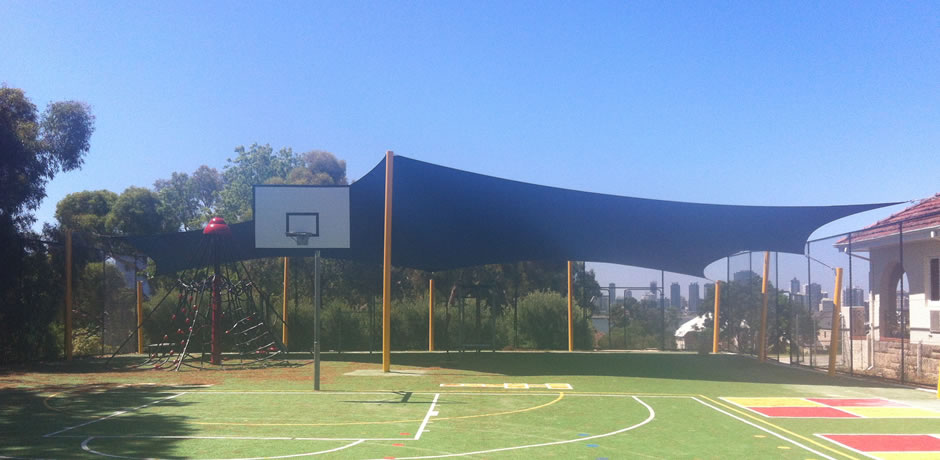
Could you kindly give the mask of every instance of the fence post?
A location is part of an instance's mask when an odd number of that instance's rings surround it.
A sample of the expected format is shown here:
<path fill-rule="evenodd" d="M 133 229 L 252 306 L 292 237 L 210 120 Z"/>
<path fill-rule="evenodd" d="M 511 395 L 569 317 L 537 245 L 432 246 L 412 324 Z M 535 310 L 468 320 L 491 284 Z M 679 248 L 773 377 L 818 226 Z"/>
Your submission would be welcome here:
<path fill-rule="evenodd" d="M 567 265 L 567 311 L 568 333 L 568 351 L 570 352 L 574 350 L 573 321 L 573 314 L 572 310 L 573 304 L 573 262 L 568 260 Z"/>
<path fill-rule="evenodd" d="M 72 230 L 66 230 L 66 288 L 65 311 L 65 325 L 64 338 L 65 356 L 66 360 L 71 360 L 73 348 L 72 337 L 72 302 L 73 298 L 72 271 L 72 267 L 73 263 L 72 258 Z"/>
<path fill-rule="evenodd" d="M 770 255 L 769 251 L 764 251 L 764 258 L 762 284 L 762 302 L 761 327 L 759 335 L 758 354 L 759 360 L 763 363 L 766 359 L 766 336 L 768 309 L 768 288 L 769 265 Z"/>
<path fill-rule="evenodd" d="M 393 196 L 393 152 L 389 150 L 386 154 L 384 222 L 383 267 L 383 319 L 382 323 L 383 329 L 382 335 L 383 343 L 383 372 L 390 373 L 390 339 L 391 331 L 390 326 L 391 314 L 391 276 L 392 260 L 391 256 L 392 246 L 392 210 Z"/>
<path fill-rule="evenodd" d="M 830 337 L 828 375 L 833 376 L 835 372 L 837 354 L 837 350 L 839 346 L 839 337 L 841 333 L 840 320 L 842 295 L 841 290 L 842 284 L 843 268 L 836 268 L 836 274 L 834 299 Z"/>
<path fill-rule="evenodd" d="M 138 354 L 143 354 L 144 342 L 142 332 L 143 317 L 142 310 L 142 302 L 143 296 L 142 285 L 142 281 L 138 280 L 136 284 L 137 308 L 137 322 Z"/>
<path fill-rule="evenodd" d="M 428 328 L 429 334 L 429 345 L 428 350 L 432 352 L 435 351 L 434 336 L 434 280 L 432 277 L 429 281 L 429 324 Z"/>
<path fill-rule="evenodd" d="M 288 326 L 287 322 L 288 314 L 288 298 L 289 276 L 289 257 L 284 257 L 282 297 L 282 342 L 285 347 L 288 347 Z"/>
<path fill-rule="evenodd" d="M 719 335 L 720 324 L 719 320 L 720 308 L 720 280 L 715 282 L 714 295 L 715 295 L 713 321 L 713 348 L 712 353 L 718 353 Z"/>

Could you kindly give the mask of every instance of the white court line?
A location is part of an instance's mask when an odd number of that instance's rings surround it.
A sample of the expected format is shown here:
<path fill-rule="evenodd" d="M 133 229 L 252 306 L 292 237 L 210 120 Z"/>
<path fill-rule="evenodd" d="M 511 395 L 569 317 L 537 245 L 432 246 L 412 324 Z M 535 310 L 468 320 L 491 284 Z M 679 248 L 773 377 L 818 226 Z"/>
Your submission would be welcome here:
<path fill-rule="evenodd" d="M 800 443 L 768 429 L 744 419 L 730 413 L 722 409 L 707 403 L 701 400 L 696 397 L 692 397 L 692 399 L 706 406 L 735 419 L 772 435 L 785 441 L 800 447 L 821 457 L 831 460 L 837 460 L 832 457 L 826 455 Z"/>
<path fill-rule="evenodd" d="M 854 448 L 832 439 L 827 438 L 822 434 L 815 434 L 815 436 L 819 437 L 829 442 L 837 445 L 854 452 L 865 457 L 870 458 L 876 460 L 881 460 L 880 458 Z"/>
<path fill-rule="evenodd" d="M 632 397 L 649 411 L 649 416 L 643 421 L 637 424 L 614 431 L 598 435 L 567 440 L 519 446 L 492 449 L 470 452 L 448 454 L 427 456 L 407 457 L 395 457 L 400 460 L 410 460 L 440 458 L 464 456 L 475 455 L 516 450 L 538 447 L 566 444 L 579 442 L 606 437 L 618 434 L 638 428 L 652 421 L 655 417 L 655 412 L 650 406 L 635 396 Z"/>
<path fill-rule="evenodd" d="M 439 393 L 435 394 L 427 413 L 422 422 L 414 438 L 415 440 L 419 440 L 425 428 L 428 423 L 431 416 L 436 416 L 438 412 L 434 410 L 436 404 L 440 395 Z"/>
<path fill-rule="evenodd" d="M 183 392 L 140 406 L 130 409 L 115 412 L 109 415 L 77 425 L 65 428 L 55 432 L 43 435 L 44 438 L 51 437 L 64 432 L 85 426 L 105 420 L 121 415 L 148 407 L 152 405 L 178 397 L 188 393 Z"/>
<path fill-rule="evenodd" d="M 358 440 L 367 441 L 401 441 L 403 438 L 373 438 L 351 437 L 275 437 L 253 436 L 230 436 L 222 435 L 210 436 L 188 435 L 96 435 L 92 438 L 99 439 L 166 439 L 189 440 L 263 440 L 323 441 L 354 441 Z M 55 436 L 58 438 L 74 438 L 79 439 L 88 438 L 87 434 L 81 435 L 65 435 Z"/>
<path fill-rule="evenodd" d="M 795 419 L 818 419 L 841 420 L 872 418 L 857 414 L 843 408 L 843 406 L 832 406 L 824 404 L 820 406 L 797 406 L 805 409 L 819 408 L 827 408 L 846 413 L 854 417 L 837 417 L 815 416 L 781 415 L 770 415 L 757 411 L 756 407 L 766 408 L 785 407 L 796 407 L 794 406 L 744 406 L 724 397 L 719 397 L 723 401 L 764 418 Z M 750 399 L 778 399 L 775 397 L 765 397 L 763 398 L 747 398 Z M 794 397 L 793 399 L 802 399 L 811 402 L 808 398 L 798 398 Z M 837 398 L 815 398 L 818 399 L 839 399 Z M 921 417 L 924 418 L 931 418 L 929 417 Z"/>
<path fill-rule="evenodd" d="M 235 459 L 228 458 L 219 460 L 259 460 L 276 459 L 300 457 L 317 455 L 339 451 L 359 444 L 365 441 L 364 439 L 359 439 L 349 444 L 335 448 L 321 451 L 305 453 L 265 457 L 255 457 Z M 82 449 L 90 453 L 111 458 L 116 458 L 140 460 L 159 460 L 149 457 L 143 458 L 123 456 L 108 454 L 93 450 L 87 444 L 92 440 L 97 438 L 95 437 L 90 437 L 81 443 Z"/>

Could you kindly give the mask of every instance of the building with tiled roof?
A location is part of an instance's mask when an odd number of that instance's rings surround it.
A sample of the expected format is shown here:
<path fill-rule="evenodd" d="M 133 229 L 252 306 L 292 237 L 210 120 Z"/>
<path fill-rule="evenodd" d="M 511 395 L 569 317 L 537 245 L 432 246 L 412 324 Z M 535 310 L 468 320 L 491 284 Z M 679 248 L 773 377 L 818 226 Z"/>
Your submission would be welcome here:
<path fill-rule="evenodd" d="M 940 193 L 917 203 L 891 216 L 839 240 L 835 246 L 845 252 L 869 252 L 871 297 L 870 324 L 874 340 L 908 340 L 913 344 L 918 343 L 940 345 Z M 908 297 L 906 302 L 898 302 L 899 284 L 904 274 L 907 275 L 903 291 Z M 905 319 L 910 328 L 901 326 Z"/>

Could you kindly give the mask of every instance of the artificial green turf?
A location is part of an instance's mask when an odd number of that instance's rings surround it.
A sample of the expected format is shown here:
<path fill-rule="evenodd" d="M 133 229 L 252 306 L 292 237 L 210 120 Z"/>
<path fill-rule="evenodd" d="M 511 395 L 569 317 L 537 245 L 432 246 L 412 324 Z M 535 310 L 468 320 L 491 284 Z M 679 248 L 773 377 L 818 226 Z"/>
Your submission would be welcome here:
<path fill-rule="evenodd" d="M 405 353 L 393 354 L 393 375 L 362 375 L 380 369 L 379 354 L 325 354 L 322 392 L 312 392 L 312 367 L 307 356 L 294 356 L 286 366 L 263 369 L 168 372 L 132 368 L 138 357 L 122 357 L 112 369 L 93 361 L 39 365 L 0 372 L 0 456 L 39 458 L 93 458 L 95 453 L 135 458 L 247 458 L 297 455 L 339 448 L 363 438 L 357 445 L 320 456 L 328 458 L 383 458 L 461 454 L 473 458 L 823 458 L 772 434 L 777 433 L 833 458 L 857 458 L 861 456 L 814 436 L 818 433 L 940 433 L 939 419 L 768 419 L 723 401 L 721 397 L 787 396 L 806 397 L 886 398 L 940 411 L 935 395 L 882 382 L 835 377 L 774 364 L 762 364 L 749 357 L 727 355 L 707 356 L 677 353 Z M 568 383 L 572 390 L 477 388 L 443 388 L 441 384 L 510 384 Z M 425 417 L 429 420 L 419 439 L 414 439 Z M 439 396 L 432 415 L 428 416 L 435 393 Z M 115 416 L 115 411 L 139 408 Z M 283 439 L 230 439 L 234 437 Z"/>

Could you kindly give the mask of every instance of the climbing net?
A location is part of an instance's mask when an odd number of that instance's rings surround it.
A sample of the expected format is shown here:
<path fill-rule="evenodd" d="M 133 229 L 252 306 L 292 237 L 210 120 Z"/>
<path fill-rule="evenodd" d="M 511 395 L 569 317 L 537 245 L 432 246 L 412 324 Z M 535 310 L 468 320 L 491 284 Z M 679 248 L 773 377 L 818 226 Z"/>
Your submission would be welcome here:
<path fill-rule="evenodd" d="M 217 339 L 217 347 L 225 353 L 220 357 L 225 365 L 251 365 L 269 361 L 285 352 L 285 348 L 273 333 L 266 320 L 267 316 L 273 316 L 275 321 L 279 319 L 277 312 L 256 301 L 255 296 L 264 296 L 246 274 L 234 269 L 224 273 L 197 273 L 188 279 L 180 278 L 176 281 L 177 301 L 170 313 L 169 320 L 158 340 L 147 346 L 148 358 L 144 364 L 157 369 L 171 369 L 178 370 L 183 366 L 202 368 L 212 361 L 212 341 Z M 212 327 L 214 314 L 217 325 Z"/>

